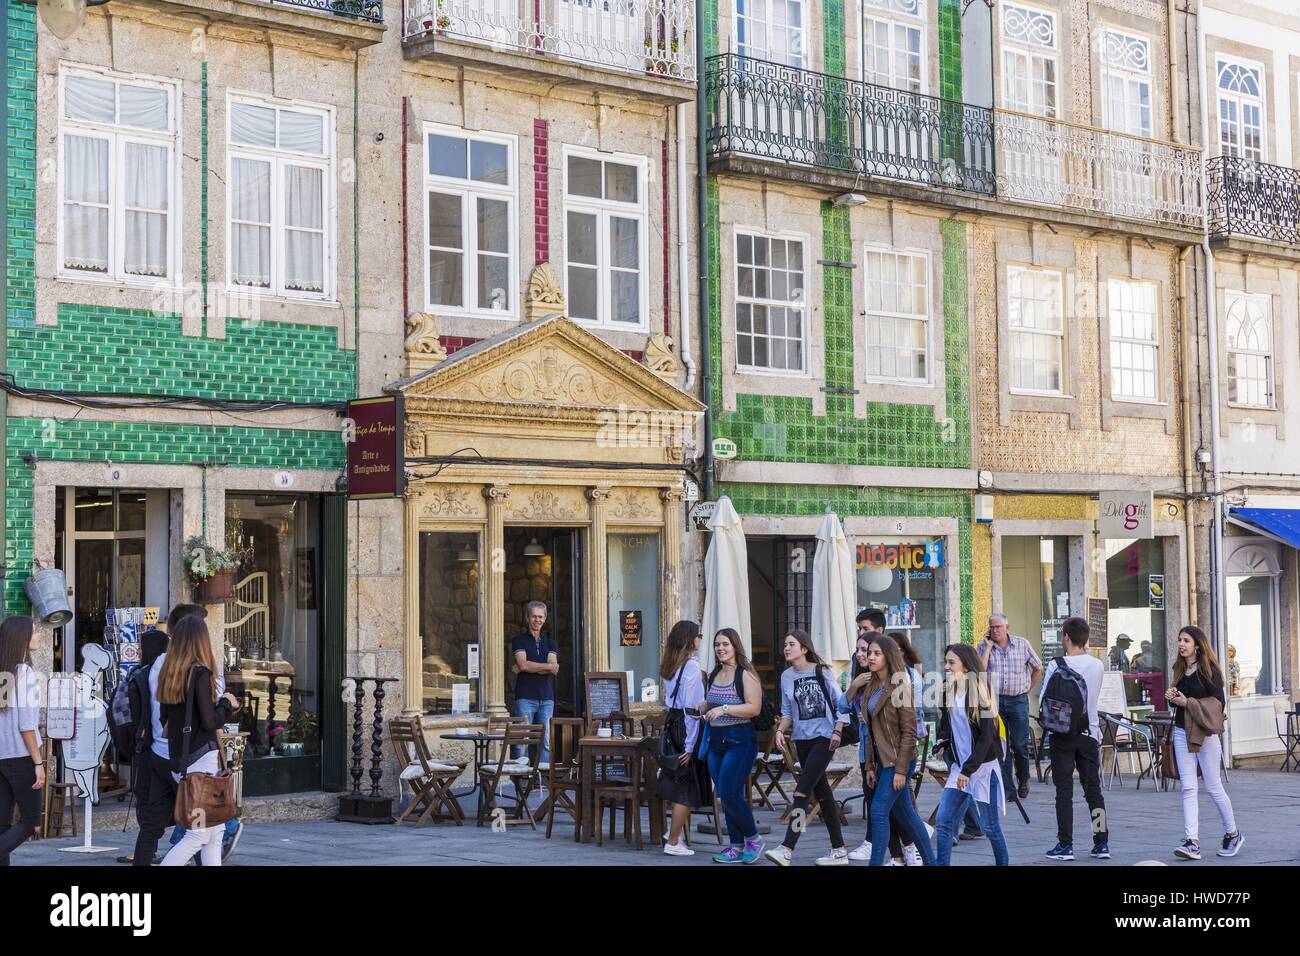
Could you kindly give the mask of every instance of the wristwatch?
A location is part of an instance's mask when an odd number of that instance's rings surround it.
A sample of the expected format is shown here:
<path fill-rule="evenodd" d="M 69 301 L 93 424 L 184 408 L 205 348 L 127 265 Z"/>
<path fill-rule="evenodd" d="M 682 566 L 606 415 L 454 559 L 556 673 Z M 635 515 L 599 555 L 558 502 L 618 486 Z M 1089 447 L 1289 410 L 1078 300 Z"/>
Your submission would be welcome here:
<path fill-rule="evenodd" d="M 729 715 L 729 704 L 724 703 L 722 707 L 722 711 L 724 716 Z"/>

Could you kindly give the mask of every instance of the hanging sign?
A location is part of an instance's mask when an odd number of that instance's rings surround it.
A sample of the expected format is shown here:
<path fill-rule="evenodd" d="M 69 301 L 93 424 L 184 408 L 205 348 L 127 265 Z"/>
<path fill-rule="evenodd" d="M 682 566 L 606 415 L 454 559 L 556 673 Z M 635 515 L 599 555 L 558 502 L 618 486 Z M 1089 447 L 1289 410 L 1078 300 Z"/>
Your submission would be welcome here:
<path fill-rule="evenodd" d="M 347 415 L 351 424 L 344 432 L 347 450 L 348 499 L 368 499 L 400 497 L 404 490 L 404 470 L 403 439 L 404 419 L 401 395 L 386 396 L 348 401 Z"/>
<path fill-rule="evenodd" d="M 1148 539 L 1154 537 L 1152 491 L 1102 492 L 1099 497 L 1099 533 L 1103 539 Z"/>
<path fill-rule="evenodd" d="M 712 444 L 713 458 L 720 460 L 730 460 L 735 458 L 738 453 L 738 446 L 732 439 L 721 438 L 714 438 Z"/>
<path fill-rule="evenodd" d="M 718 502 L 713 500 L 699 502 L 692 506 L 689 513 L 689 519 L 694 530 L 699 531 L 707 530 L 708 523 L 715 514 Z"/>

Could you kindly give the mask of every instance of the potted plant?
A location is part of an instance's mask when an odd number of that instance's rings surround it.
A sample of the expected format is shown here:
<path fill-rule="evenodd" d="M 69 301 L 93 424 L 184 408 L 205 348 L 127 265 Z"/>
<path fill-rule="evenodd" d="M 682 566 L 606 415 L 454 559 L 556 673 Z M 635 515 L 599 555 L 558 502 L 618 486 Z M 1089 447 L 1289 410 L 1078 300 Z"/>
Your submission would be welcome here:
<path fill-rule="evenodd" d="M 184 557 L 186 572 L 192 585 L 198 588 L 200 601 L 205 604 L 220 603 L 230 599 L 234 592 L 234 578 L 238 562 L 229 550 L 212 546 L 201 537 L 195 536 L 186 541 L 184 547 Z"/>
<path fill-rule="evenodd" d="M 645 65 L 645 72 L 650 73 L 668 74 L 672 65 L 668 61 L 670 50 L 674 60 L 679 50 L 678 40 L 675 35 L 669 40 L 661 36 L 656 39 L 647 38 L 644 42 L 646 52 Z"/>
<path fill-rule="evenodd" d="M 285 756 L 302 756 L 307 742 L 315 739 L 318 725 L 316 716 L 309 710 L 298 708 L 290 714 L 289 719 L 281 725 L 275 739 L 281 754 Z"/>

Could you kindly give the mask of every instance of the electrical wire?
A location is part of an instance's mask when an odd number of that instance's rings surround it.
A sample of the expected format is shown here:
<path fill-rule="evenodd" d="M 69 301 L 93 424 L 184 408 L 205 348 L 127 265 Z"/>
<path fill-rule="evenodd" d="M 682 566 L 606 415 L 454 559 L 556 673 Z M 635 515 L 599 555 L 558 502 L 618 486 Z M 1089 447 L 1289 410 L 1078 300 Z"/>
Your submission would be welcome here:
<path fill-rule="evenodd" d="M 189 411 L 271 411 L 315 408 L 329 410 L 342 414 L 346 411 L 346 403 L 337 401 L 304 402 L 284 400 L 228 400 L 160 393 L 100 393 L 27 387 L 18 384 L 10 373 L 5 373 L 0 379 L 0 388 L 10 396 L 39 401 L 52 401 L 86 409 L 129 409 L 166 408 Z"/>

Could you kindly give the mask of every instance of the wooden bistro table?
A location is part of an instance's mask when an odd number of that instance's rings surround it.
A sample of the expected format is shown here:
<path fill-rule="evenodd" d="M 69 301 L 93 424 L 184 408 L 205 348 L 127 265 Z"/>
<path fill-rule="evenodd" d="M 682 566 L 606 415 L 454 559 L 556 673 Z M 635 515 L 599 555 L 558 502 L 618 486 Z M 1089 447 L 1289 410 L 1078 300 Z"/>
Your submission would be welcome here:
<path fill-rule="evenodd" d="M 459 793 L 453 791 L 453 795 L 459 798 L 467 797 L 480 788 L 480 769 L 488 763 L 491 743 L 504 741 L 506 736 L 502 733 L 488 733 L 480 731 L 468 734 L 446 733 L 440 735 L 440 739 L 449 741 L 470 742 L 474 744 L 474 760 L 473 783 L 471 787 Z"/>
<path fill-rule="evenodd" d="M 596 774 L 597 763 L 602 760 L 608 765 L 613 759 L 620 758 L 626 761 L 631 779 L 639 784 L 641 770 L 639 749 L 644 737 L 636 736 L 614 737 L 601 737 L 593 735 L 581 737 L 578 742 L 581 782 L 580 792 L 582 825 L 581 842 L 590 842 L 595 838 L 596 816 L 595 810 Z M 658 846 L 664 813 L 663 801 L 656 797 L 652 797 L 649 805 L 651 846 Z"/>

